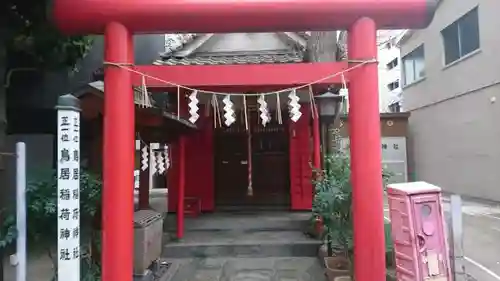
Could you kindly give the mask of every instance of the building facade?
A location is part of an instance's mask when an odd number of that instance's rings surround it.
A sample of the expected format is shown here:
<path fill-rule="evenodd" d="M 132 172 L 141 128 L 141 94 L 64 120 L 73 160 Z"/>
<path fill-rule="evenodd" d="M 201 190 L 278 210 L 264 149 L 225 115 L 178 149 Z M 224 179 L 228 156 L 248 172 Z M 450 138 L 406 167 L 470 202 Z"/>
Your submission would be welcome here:
<path fill-rule="evenodd" d="M 378 33 L 378 50 L 379 72 L 379 100 L 380 112 L 400 112 L 401 110 L 400 104 L 401 96 L 401 85 L 400 50 L 397 44 L 398 40 L 404 32 L 403 30 L 380 30 Z"/>
<path fill-rule="evenodd" d="M 477 197 L 500 200 L 500 191 L 498 184 L 500 177 L 498 170 L 500 163 L 500 129 L 496 122 L 500 117 L 500 108 L 496 100 L 500 90 L 500 75 L 498 68 L 500 61 L 497 50 L 500 46 L 500 38 L 496 27 L 500 22 L 498 15 L 500 2 L 496 0 L 480 0 L 460 1 L 442 0 L 433 21 L 427 29 L 407 32 L 400 43 L 402 56 L 404 108 L 412 113 L 409 122 L 411 150 L 414 160 L 411 166 L 415 179 L 428 181 L 443 187 L 447 191 Z"/>
<path fill-rule="evenodd" d="M 379 106 L 379 111 L 382 113 L 395 112 L 401 112 L 402 110 L 401 105 L 402 95 L 400 79 L 401 81 L 401 70 L 400 65 L 401 61 L 399 45 L 399 41 L 405 33 L 405 30 L 379 30 L 377 33 L 377 58 L 379 62 L 378 67 Z M 339 46 L 345 48 L 347 41 L 347 31 L 341 31 L 338 35 Z M 349 109 L 348 96 L 348 92 L 346 89 L 345 94 L 345 102 L 343 105 L 342 112 L 347 113 Z"/>

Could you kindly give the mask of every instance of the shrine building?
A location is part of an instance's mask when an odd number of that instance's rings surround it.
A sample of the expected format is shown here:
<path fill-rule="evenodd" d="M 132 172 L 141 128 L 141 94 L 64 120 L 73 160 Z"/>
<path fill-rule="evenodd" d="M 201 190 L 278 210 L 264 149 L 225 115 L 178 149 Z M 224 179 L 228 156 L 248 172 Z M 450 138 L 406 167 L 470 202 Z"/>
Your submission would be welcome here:
<path fill-rule="evenodd" d="M 323 83 L 297 89 L 301 115 L 296 122 L 291 120 L 288 107 L 290 90 L 276 94 L 272 90 L 287 89 L 286 85 L 279 87 L 252 86 L 240 87 L 234 92 L 228 87 L 211 87 L 219 91 L 197 91 L 199 118 L 194 122 L 189 121 L 189 96 L 194 91 L 165 84 L 167 88 L 160 91 L 154 88 L 147 88 L 152 107 L 142 105 L 141 87 L 136 87 L 135 96 L 137 110 L 136 125 L 137 138 L 142 144 L 157 143 L 168 146 L 169 167 L 165 173 L 154 173 L 152 179 L 156 182 L 150 186 L 148 176 L 139 176 L 142 188 L 140 192 L 148 187 L 162 188 L 162 184 L 168 191 L 168 209 L 172 212 L 177 212 L 179 181 L 179 137 L 185 136 L 185 202 L 195 212 L 207 212 L 227 210 L 311 210 L 313 191 L 312 182 L 314 142 L 313 125 L 319 126 L 318 114 L 311 102 L 311 96 L 328 90 Z M 170 66 L 208 66 L 249 65 L 307 63 L 306 48 L 308 34 L 304 32 L 278 32 L 274 33 L 234 33 L 190 35 L 174 43 L 152 64 Z M 100 150 L 102 146 L 101 129 L 103 112 L 104 82 L 96 80 L 75 94 L 81 98 L 84 118 L 95 126 L 91 148 L 97 154 L 90 160 L 98 170 L 101 160 Z M 225 123 L 223 98 L 227 95 L 234 104 L 235 120 L 230 126 Z M 258 101 L 262 92 L 269 113 L 269 123 L 263 123 Z M 337 83 L 337 88 L 341 87 L 341 79 L 347 80 L 348 72 L 329 80 Z M 325 71 L 325 76 L 348 67 L 346 63 Z M 136 156 L 136 170 L 140 170 L 141 154 L 139 144 Z M 214 105 L 213 96 L 218 98 L 218 111 Z M 140 173 L 147 174 L 151 171 L 148 167 Z M 166 180 L 158 179 L 166 174 Z M 143 199 L 140 207 L 146 207 Z M 177 100 L 179 90 L 181 99 Z"/>

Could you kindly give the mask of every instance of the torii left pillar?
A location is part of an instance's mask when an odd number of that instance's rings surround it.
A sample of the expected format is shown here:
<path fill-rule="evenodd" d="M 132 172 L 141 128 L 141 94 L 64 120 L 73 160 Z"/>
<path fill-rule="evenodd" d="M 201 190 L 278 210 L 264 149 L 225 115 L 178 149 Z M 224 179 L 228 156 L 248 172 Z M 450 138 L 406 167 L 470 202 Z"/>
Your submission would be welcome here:
<path fill-rule="evenodd" d="M 104 85 L 105 89 L 104 104 L 104 130 L 103 163 L 104 177 L 102 225 L 102 280 L 109 281 L 132 281 L 133 255 L 133 245 L 134 177 L 134 152 L 135 148 L 134 123 L 134 102 L 131 77 L 130 71 L 118 67 L 107 65 L 105 69 Z M 104 58 L 105 62 L 120 64 L 134 64 L 134 58 L 133 37 L 130 31 L 122 24 L 115 22 L 110 22 L 105 29 L 105 53 Z"/>

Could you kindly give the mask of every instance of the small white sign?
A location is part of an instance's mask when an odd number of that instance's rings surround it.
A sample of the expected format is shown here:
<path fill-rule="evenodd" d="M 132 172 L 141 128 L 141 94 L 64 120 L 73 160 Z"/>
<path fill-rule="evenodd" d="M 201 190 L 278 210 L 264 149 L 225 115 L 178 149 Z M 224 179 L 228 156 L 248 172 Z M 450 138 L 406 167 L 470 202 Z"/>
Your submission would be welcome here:
<path fill-rule="evenodd" d="M 80 281 L 80 112 L 69 110 L 58 110 L 58 159 L 57 175 L 58 217 L 58 280 L 63 281 Z"/>

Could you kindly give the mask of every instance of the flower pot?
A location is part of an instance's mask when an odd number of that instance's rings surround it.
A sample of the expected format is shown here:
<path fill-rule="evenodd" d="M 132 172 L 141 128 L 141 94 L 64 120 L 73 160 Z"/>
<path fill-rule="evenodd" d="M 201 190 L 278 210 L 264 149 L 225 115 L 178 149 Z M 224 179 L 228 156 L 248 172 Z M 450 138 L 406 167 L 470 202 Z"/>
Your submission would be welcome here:
<path fill-rule="evenodd" d="M 318 257 L 322 264 L 325 266 L 325 263 L 324 262 L 326 257 L 328 257 L 327 245 L 326 244 L 322 244 L 319 248 L 318 253 Z"/>
<path fill-rule="evenodd" d="M 325 264 L 325 270 L 327 277 L 329 281 L 336 281 L 338 277 L 350 277 L 350 263 L 348 259 L 344 257 L 336 256 L 332 257 L 326 257 L 324 258 Z"/>

